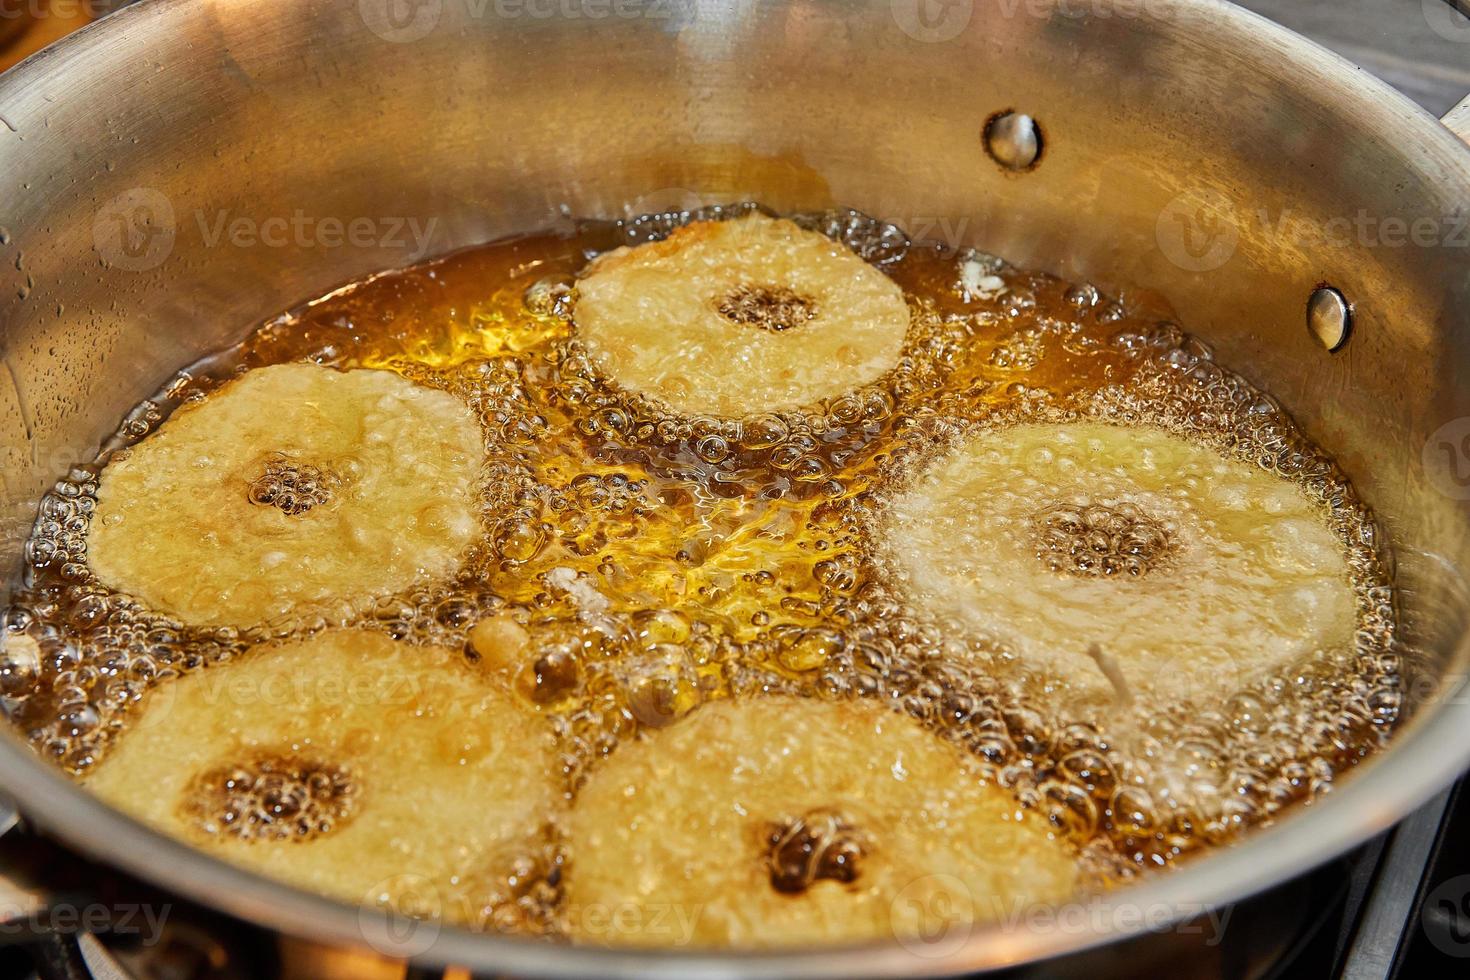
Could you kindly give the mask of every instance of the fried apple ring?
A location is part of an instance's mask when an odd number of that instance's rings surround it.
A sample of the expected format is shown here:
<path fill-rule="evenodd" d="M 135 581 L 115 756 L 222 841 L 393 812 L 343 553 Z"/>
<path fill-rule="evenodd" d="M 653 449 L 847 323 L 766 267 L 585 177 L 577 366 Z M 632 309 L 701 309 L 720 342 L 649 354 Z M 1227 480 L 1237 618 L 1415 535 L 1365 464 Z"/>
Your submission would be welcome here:
<path fill-rule="evenodd" d="M 138 718 L 84 783 L 104 800 L 175 837 L 250 870 L 355 904 L 390 905 L 404 897 L 437 899 L 433 912 L 454 919 L 478 916 L 486 897 L 463 895 L 462 881 L 486 881 L 487 855 L 534 850 L 544 822 L 564 798 L 552 734 L 532 709 L 453 651 L 402 644 L 370 631 L 328 631 L 307 640 L 253 649 L 234 661 L 198 670 L 152 691 Z"/>
<path fill-rule="evenodd" d="M 393 592 L 450 574 L 478 531 L 475 494 L 483 457 L 483 433 L 469 408 L 449 393 L 422 387 L 387 371 L 341 371 L 299 363 L 256 368 L 195 404 L 181 408 L 148 438 L 112 459 L 101 474 L 97 508 L 88 533 L 89 561 L 98 579 L 190 624 L 250 626 L 311 610 Z"/>
<path fill-rule="evenodd" d="M 753 213 L 733 220 L 697 222 L 675 229 L 666 239 L 610 252 L 595 260 L 577 284 L 573 320 L 594 364 L 618 385 L 660 401 L 679 413 L 733 418 L 803 407 L 873 382 L 897 364 L 911 318 L 899 286 L 840 243 L 788 221 Z"/>
<path fill-rule="evenodd" d="M 1322 513 L 1295 483 L 1162 429 L 1089 423 L 1021 425 L 982 432 L 935 462 L 889 504 L 878 535 L 880 552 L 913 606 L 932 617 L 997 642 L 1042 676 L 1060 701 L 1101 707 L 1132 700 L 1148 705 L 1218 703 L 1260 676 L 1320 650 L 1352 648 L 1357 611 L 1343 546 Z"/>
<path fill-rule="evenodd" d="M 1073 892 L 1079 872 L 1069 847 L 1049 836 L 1045 819 L 1019 810 L 1009 793 L 985 781 L 974 759 L 909 718 L 872 702 L 834 702 L 773 697 L 708 703 L 676 724 L 619 747 L 585 782 L 568 817 L 567 932 L 578 941 L 614 945 L 768 947 L 914 937 L 937 901 L 955 918 L 990 919 L 1032 902 L 1058 902 Z"/>

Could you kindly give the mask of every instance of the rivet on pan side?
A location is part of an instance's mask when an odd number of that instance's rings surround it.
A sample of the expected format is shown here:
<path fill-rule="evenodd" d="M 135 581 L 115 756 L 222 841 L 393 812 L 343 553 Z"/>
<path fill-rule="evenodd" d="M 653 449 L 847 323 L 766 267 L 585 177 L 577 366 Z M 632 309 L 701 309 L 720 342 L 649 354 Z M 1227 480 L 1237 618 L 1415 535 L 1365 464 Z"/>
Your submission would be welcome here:
<path fill-rule="evenodd" d="M 1327 351 L 1334 352 L 1342 348 L 1348 340 L 1351 330 L 1353 318 L 1352 306 L 1340 291 L 1328 285 L 1321 285 L 1313 293 L 1308 303 L 1307 316 L 1308 326 L 1312 334 Z"/>
<path fill-rule="evenodd" d="M 1001 166 L 1013 171 L 1024 171 L 1036 166 L 1041 156 L 1043 145 L 1041 129 L 1031 116 L 1010 109 L 991 116 L 987 121 L 983 131 L 983 139 L 987 153 Z"/>

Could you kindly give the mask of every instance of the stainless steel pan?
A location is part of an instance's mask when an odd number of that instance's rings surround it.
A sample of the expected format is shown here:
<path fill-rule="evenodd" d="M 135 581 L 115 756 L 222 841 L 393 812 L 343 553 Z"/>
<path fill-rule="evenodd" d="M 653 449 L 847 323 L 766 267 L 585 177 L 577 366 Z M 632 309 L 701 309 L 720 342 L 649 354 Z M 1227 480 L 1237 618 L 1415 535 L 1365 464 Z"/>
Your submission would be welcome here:
<path fill-rule="evenodd" d="M 580 216 L 613 215 L 708 200 L 758 199 L 776 208 L 856 207 L 930 237 L 948 238 L 1110 289 L 1156 291 L 1229 363 L 1278 396 L 1318 442 L 1333 449 L 1382 518 L 1398 555 L 1411 667 L 1411 715 L 1393 747 L 1330 795 L 1234 848 L 1115 896 L 1114 907 L 1186 912 L 1233 901 L 1294 877 L 1387 827 L 1455 777 L 1470 760 L 1470 707 L 1465 694 L 1470 554 L 1470 162 L 1467 107 L 1440 123 L 1345 61 L 1228 3 L 1206 0 L 221 0 L 146 0 L 76 34 L 0 79 L 0 437 L 4 482 L 4 567 L 13 568 L 38 495 L 179 365 L 237 338 L 255 321 L 332 286 L 421 256 Z M 397 949 L 485 970 L 533 974 L 664 975 L 944 973 L 1019 964 L 1133 937 L 1145 923 L 1124 913 L 1079 924 L 977 930 L 941 947 L 803 951 L 771 956 L 596 952 L 445 930 Z M 32 825 L 87 854 L 247 919 L 330 942 L 359 943 L 383 927 L 363 913 L 223 865 L 111 812 L 6 738 L 0 741 L 0 781 Z M 1350 306 L 1352 334 L 1334 354 L 1306 327 L 1310 297 L 1320 333 L 1333 341 Z M 358 237 L 326 235 L 322 220 L 368 220 Z M 1007 109 L 1031 116 L 1040 129 L 986 122 Z M 1024 144 L 1039 132 L 1039 160 Z"/>

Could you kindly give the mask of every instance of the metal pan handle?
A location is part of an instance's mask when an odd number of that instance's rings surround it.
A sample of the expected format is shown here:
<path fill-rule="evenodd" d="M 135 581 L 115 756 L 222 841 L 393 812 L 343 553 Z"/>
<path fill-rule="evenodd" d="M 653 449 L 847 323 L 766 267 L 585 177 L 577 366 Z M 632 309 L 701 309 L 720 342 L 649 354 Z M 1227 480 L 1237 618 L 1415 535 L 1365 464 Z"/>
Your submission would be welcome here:
<path fill-rule="evenodd" d="M 1470 95 L 1465 100 L 1449 111 L 1441 120 L 1444 125 L 1468 144 L 1470 144 Z"/>
<path fill-rule="evenodd" d="M 1470 95 L 1453 108 L 1441 119 L 1442 123 L 1465 142 L 1470 145 Z M 1443 0 L 1447 5 L 1467 18 L 1470 18 L 1470 0 Z M 1466 30 L 1470 30 L 1469 24 Z"/>

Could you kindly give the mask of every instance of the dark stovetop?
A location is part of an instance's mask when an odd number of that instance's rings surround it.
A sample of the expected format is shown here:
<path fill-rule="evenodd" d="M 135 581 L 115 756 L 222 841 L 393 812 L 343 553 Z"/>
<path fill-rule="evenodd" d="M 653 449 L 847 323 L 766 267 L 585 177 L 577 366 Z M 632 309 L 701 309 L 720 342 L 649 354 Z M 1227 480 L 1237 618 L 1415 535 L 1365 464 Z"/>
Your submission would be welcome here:
<path fill-rule="evenodd" d="M 1445 0 L 1235 0 L 1235 2 L 1309 37 L 1399 89 L 1438 117 L 1470 93 L 1470 21 L 1451 12 Z"/>

